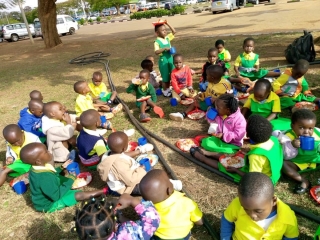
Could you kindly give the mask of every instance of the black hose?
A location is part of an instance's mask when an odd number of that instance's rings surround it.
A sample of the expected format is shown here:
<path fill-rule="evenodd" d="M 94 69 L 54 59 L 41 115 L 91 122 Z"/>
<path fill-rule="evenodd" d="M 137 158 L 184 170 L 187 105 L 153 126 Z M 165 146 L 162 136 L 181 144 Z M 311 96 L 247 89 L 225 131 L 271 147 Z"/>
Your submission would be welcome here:
<path fill-rule="evenodd" d="M 288 65 L 284 65 L 276 67 L 271 68 L 267 68 L 267 70 L 271 71 L 279 68 L 285 68 L 292 67 L 295 65 L 293 64 L 286 64 Z M 313 65 L 320 64 L 320 60 L 317 60 L 313 62 L 309 62 L 309 65 Z"/>

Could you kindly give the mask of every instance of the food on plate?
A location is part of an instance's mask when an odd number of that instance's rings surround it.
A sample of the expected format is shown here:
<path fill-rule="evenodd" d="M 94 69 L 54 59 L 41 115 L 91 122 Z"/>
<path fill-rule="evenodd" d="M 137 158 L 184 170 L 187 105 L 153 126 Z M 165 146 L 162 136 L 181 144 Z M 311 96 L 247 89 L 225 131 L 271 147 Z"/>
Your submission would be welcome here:
<path fill-rule="evenodd" d="M 79 175 L 74 182 L 72 186 L 72 189 L 75 189 L 83 187 L 87 185 L 91 182 L 92 178 L 91 174 L 90 173 L 86 174 L 85 173 L 80 173 Z M 81 174 L 85 174 L 82 178 L 81 175 Z"/>
<path fill-rule="evenodd" d="M 193 103 L 195 101 L 191 98 L 187 98 L 185 99 L 180 101 L 181 104 L 185 105 L 189 105 Z"/>
<path fill-rule="evenodd" d="M 187 152 L 189 151 L 191 147 L 197 147 L 197 145 L 193 139 L 182 139 L 178 140 L 176 144 L 182 151 Z"/>
<path fill-rule="evenodd" d="M 188 116 L 189 118 L 195 120 L 203 118 L 205 116 L 205 112 L 203 111 L 195 111 L 188 114 Z"/>
<path fill-rule="evenodd" d="M 110 119 L 114 117 L 114 114 L 111 112 L 106 112 L 108 113 L 104 113 L 104 116 L 107 118 L 105 119 Z"/>
<path fill-rule="evenodd" d="M 148 96 L 142 97 L 136 100 L 139 102 L 142 102 L 147 100 L 152 97 L 149 95 Z"/>
<path fill-rule="evenodd" d="M 320 201 L 320 187 L 318 188 L 316 188 L 315 191 L 315 195 L 317 199 L 317 201 Z"/>
<path fill-rule="evenodd" d="M 232 155 L 234 156 L 223 156 L 220 158 L 220 162 L 223 166 L 227 168 L 228 167 L 240 168 L 244 166 L 245 165 L 243 157 L 236 155 Z"/>
<path fill-rule="evenodd" d="M 313 111 L 317 110 L 319 108 L 316 106 L 317 105 L 311 102 L 299 102 L 297 103 L 296 103 L 292 110 L 293 112 L 299 109 L 307 109 Z"/>
<path fill-rule="evenodd" d="M 143 159 L 146 158 L 148 158 L 151 166 L 153 166 L 151 167 L 155 166 L 158 161 L 158 157 L 159 158 L 156 154 L 148 153 L 150 154 L 143 154 L 141 155 L 137 158 L 136 159 L 137 163 L 138 162 Z"/>

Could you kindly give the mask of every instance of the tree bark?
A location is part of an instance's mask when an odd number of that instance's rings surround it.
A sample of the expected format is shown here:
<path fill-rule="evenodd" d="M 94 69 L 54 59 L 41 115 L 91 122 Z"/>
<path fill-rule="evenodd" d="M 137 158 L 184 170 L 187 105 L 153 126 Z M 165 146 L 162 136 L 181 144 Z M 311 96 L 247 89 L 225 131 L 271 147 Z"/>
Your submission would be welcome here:
<path fill-rule="evenodd" d="M 46 48 L 52 48 L 62 43 L 62 42 L 58 34 L 56 26 L 57 17 L 56 12 L 56 0 L 38 0 L 38 12 L 39 18 L 41 25 L 41 29 L 44 41 Z"/>

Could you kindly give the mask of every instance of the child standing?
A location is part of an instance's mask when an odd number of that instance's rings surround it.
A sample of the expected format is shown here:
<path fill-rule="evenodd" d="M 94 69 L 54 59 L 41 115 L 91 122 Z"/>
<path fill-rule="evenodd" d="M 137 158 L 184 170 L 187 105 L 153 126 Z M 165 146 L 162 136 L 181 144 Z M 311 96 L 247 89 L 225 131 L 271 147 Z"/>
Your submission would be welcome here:
<path fill-rule="evenodd" d="M 78 136 L 76 141 L 79 152 L 79 156 L 82 164 L 85 166 L 93 168 L 100 162 L 103 155 L 107 150 L 105 141 L 103 137 L 98 133 L 97 128 L 101 126 L 101 122 L 99 113 L 95 109 L 90 109 L 83 112 L 80 117 L 80 123 L 83 128 L 80 132 Z"/>
<path fill-rule="evenodd" d="M 142 70 L 143 69 L 145 69 L 149 71 L 150 73 L 149 83 L 155 88 L 155 90 L 159 89 L 162 83 L 161 80 L 159 83 L 157 80 L 157 75 L 155 71 L 153 69 L 153 63 L 152 61 L 148 59 L 144 59 L 141 63 Z"/>
<path fill-rule="evenodd" d="M 120 239 L 131 240 L 149 240 L 152 236 L 159 225 L 159 216 L 151 201 L 142 201 L 129 195 L 124 193 L 120 197 L 117 205 L 111 200 L 105 198 L 105 196 L 99 199 L 92 199 L 91 202 L 84 204 L 81 210 L 77 210 L 75 218 L 75 229 L 77 232 L 80 239 L 99 239 L 116 240 Z M 117 214 L 117 210 L 120 210 L 132 206 L 141 219 L 137 221 L 126 220 L 122 222 L 122 215 Z"/>
<path fill-rule="evenodd" d="M 26 164 L 32 165 L 29 175 L 32 202 L 36 211 L 45 212 L 52 212 L 63 209 L 68 206 L 73 206 L 79 201 L 86 200 L 106 193 L 108 189 L 96 190 L 97 191 L 84 192 L 77 190 L 70 190 L 76 176 L 70 175 L 66 177 L 60 176 L 59 173 L 69 165 L 72 161 L 70 160 L 64 163 L 61 167 L 55 168 L 50 164 L 53 158 L 52 154 L 48 152 L 44 144 L 38 143 L 32 143 L 22 148 L 21 153 L 21 157 Z"/>
<path fill-rule="evenodd" d="M 223 61 L 224 63 L 225 61 L 225 65 L 228 70 L 230 67 L 231 55 L 229 51 L 225 49 L 225 48 L 224 44 L 225 45 L 224 41 L 219 39 L 215 42 L 215 46 L 218 51 L 218 55 L 219 59 Z"/>
<path fill-rule="evenodd" d="M 264 117 L 270 121 L 276 118 L 279 113 L 281 112 L 280 101 L 279 97 L 272 91 L 272 87 L 270 82 L 266 79 L 259 79 L 255 84 L 253 90 L 253 94 L 249 95 L 248 99 L 245 103 L 242 109 L 242 113 L 247 119 L 251 115 L 256 115 L 254 114 L 260 115 Z"/>
<path fill-rule="evenodd" d="M 268 70 L 259 68 L 259 55 L 253 52 L 254 50 L 254 39 L 252 38 L 246 38 L 243 43 L 243 47 L 244 53 L 240 54 L 235 60 L 234 69 L 237 76 L 240 77 L 240 76 L 247 77 L 251 80 L 259 79 L 265 77 L 279 77 L 280 73 L 268 71 Z"/>
<path fill-rule="evenodd" d="M 160 25 L 156 25 L 155 28 L 155 32 L 157 36 L 157 38 L 154 43 L 154 50 L 156 55 L 159 55 L 159 68 L 162 78 L 162 82 L 163 94 L 166 98 L 171 96 L 170 83 L 170 75 L 171 73 L 174 68 L 172 55 L 170 54 L 171 42 L 174 38 L 174 36 L 176 32 L 174 28 L 167 22 L 164 23 L 166 24 Z M 171 32 L 167 36 L 166 25 L 170 28 Z"/>
<path fill-rule="evenodd" d="M 308 192 L 308 188 L 310 187 L 310 182 L 301 175 L 300 176 L 299 171 L 302 171 L 308 168 L 315 169 L 318 163 L 320 163 L 320 156 L 318 152 L 318 146 L 320 143 L 320 133 L 319 129 L 315 128 L 316 122 L 316 115 L 309 110 L 305 109 L 300 109 L 293 113 L 291 119 L 291 129 L 284 134 L 291 139 L 291 145 L 289 141 L 289 146 L 285 146 L 284 147 L 284 152 L 287 147 L 292 151 L 290 152 L 296 152 L 296 156 L 289 160 L 285 160 L 283 166 L 283 172 L 292 179 L 300 183 L 295 187 L 294 192 L 298 194 L 302 194 Z M 300 136 L 304 136 L 313 137 L 315 142 L 314 149 L 312 150 L 301 150 Z"/>
<path fill-rule="evenodd" d="M 318 105 L 320 99 L 315 97 L 311 92 L 309 88 L 308 83 L 304 76 L 307 72 L 309 67 L 308 61 L 301 59 L 296 62 L 293 68 L 289 68 L 285 70 L 284 74 L 283 74 L 273 82 L 272 86 L 274 91 L 280 98 L 281 105 L 281 109 L 282 109 L 294 106 L 298 102 L 305 101 L 309 102 L 313 102 Z"/>
<path fill-rule="evenodd" d="M 219 170 L 232 177 L 237 183 L 246 172 L 260 172 L 265 174 L 270 177 L 274 185 L 279 179 L 281 174 L 280 173 L 283 163 L 283 156 L 281 146 L 277 138 L 271 136 L 272 132 L 272 127 L 269 121 L 261 116 L 257 115 L 253 115 L 248 120 L 246 129 L 247 135 L 250 139 L 250 150 L 245 157 L 245 166 L 239 169 L 232 167 L 225 168 L 219 161 L 219 159 L 222 155 L 221 153 L 205 151 L 198 148 L 191 148 L 190 152 L 195 158 L 208 165 Z"/>
<path fill-rule="evenodd" d="M 145 177 L 141 180 L 140 185 L 141 194 L 144 199 L 153 203 L 160 217 L 160 224 L 154 235 L 155 235 L 155 239 L 189 239 L 191 234 L 190 232 L 194 225 L 203 225 L 202 217 L 202 213 L 195 202 L 183 195 L 185 194 L 174 191 L 173 186 L 164 170 L 155 169 L 147 173 Z"/>
<path fill-rule="evenodd" d="M 234 199 L 222 215 L 221 224 L 220 239 L 224 240 L 237 239 L 283 239 L 298 240 L 299 232 L 296 216 L 289 206 L 284 203 L 274 195 L 274 186 L 267 176 L 261 173 L 256 172 L 252 172 L 244 175 L 239 184 L 238 191 L 238 197 Z"/>
<path fill-rule="evenodd" d="M 3 136 L 6 141 L 7 148 L 6 155 L 6 162 L 7 166 L 0 172 L 0 186 L 2 186 L 5 181 L 8 174 L 12 177 L 17 177 L 29 171 L 32 166 L 21 161 L 20 152 L 23 147 L 31 143 L 36 142 L 40 142 L 40 139 L 35 135 L 29 132 L 22 131 L 17 124 L 11 124 L 6 126 L 3 130 Z"/>
<path fill-rule="evenodd" d="M 157 98 L 154 87 L 148 82 L 150 77 L 150 73 L 148 70 L 144 69 L 145 70 L 140 71 L 139 77 L 141 82 L 140 85 L 133 84 L 132 82 L 125 92 L 130 93 L 134 91 L 136 92 L 136 100 L 137 98 L 136 105 L 139 109 L 140 107 L 140 113 L 141 111 L 139 118 L 140 118 L 140 122 L 147 122 L 151 120 L 149 114 L 146 114 L 146 110 L 147 106 L 148 106 L 152 107 L 154 112 L 161 118 L 165 117 L 164 116 L 164 113 L 162 109 L 158 106 L 155 104 L 157 100 Z M 144 101 L 137 101 L 141 98 L 146 97 L 146 96 L 150 96 L 152 97 Z"/>
<path fill-rule="evenodd" d="M 184 99 L 188 97 L 192 98 L 196 96 L 196 93 L 193 88 L 193 84 L 191 70 L 188 66 L 184 65 L 183 64 L 183 60 L 182 55 L 178 54 L 175 54 L 173 58 L 175 68 L 171 73 L 171 84 L 173 89 L 172 96 L 174 98 L 179 102 Z"/>
<path fill-rule="evenodd" d="M 209 83 L 208 87 L 204 93 L 199 93 L 195 98 L 195 102 L 190 105 L 189 106 L 184 112 L 180 112 L 168 114 L 171 120 L 182 122 L 187 116 L 187 112 L 188 113 L 193 110 L 198 106 L 201 110 L 206 111 L 208 107 L 204 100 L 207 97 L 211 97 L 211 99 L 212 105 L 216 99 L 221 95 L 226 93 L 229 90 L 231 90 L 231 86 L 230 82 L 223 78 L 224 73 L 222 67 L 218 65 L 213 65 L 208 67 L 206 71 L 207 75 L 207 79 Z"/>

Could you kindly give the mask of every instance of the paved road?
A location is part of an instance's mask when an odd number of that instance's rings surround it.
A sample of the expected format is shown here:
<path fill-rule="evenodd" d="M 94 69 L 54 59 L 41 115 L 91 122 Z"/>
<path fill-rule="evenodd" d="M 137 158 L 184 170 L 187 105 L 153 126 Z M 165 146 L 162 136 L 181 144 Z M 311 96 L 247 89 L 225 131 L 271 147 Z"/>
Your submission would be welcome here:
<path fill-rule="evenodd" d="M 304 29 L 313 30 L 320 30 L 320 20 L 319 18 L 320 0 L 310 0 L 294 3 L 288 3 L 284 0 L 275 0 L 275 5 L 266 6 L 263 4 L 249 8 L 243 8 L 230 13 L 221 13 L 213 15 L 211 12 L 204 12 L 197 14 L 181 15 L 166 18 L 179 32 L 179 36 L 214 36 L 223 35 L 252 34 L 294 31 L 299 31 Z M 80 40 L 87 35 L 87 37 L 95 36 L 98 38 L 108 36 L 108 38 L 120 38 L 145 37 L 150 36 L 153 27 L 152 23 L 156 19 L 144 19 L 128 22 L 120 22 L 85 26 L 80 29 L 74 37 Z"/>

